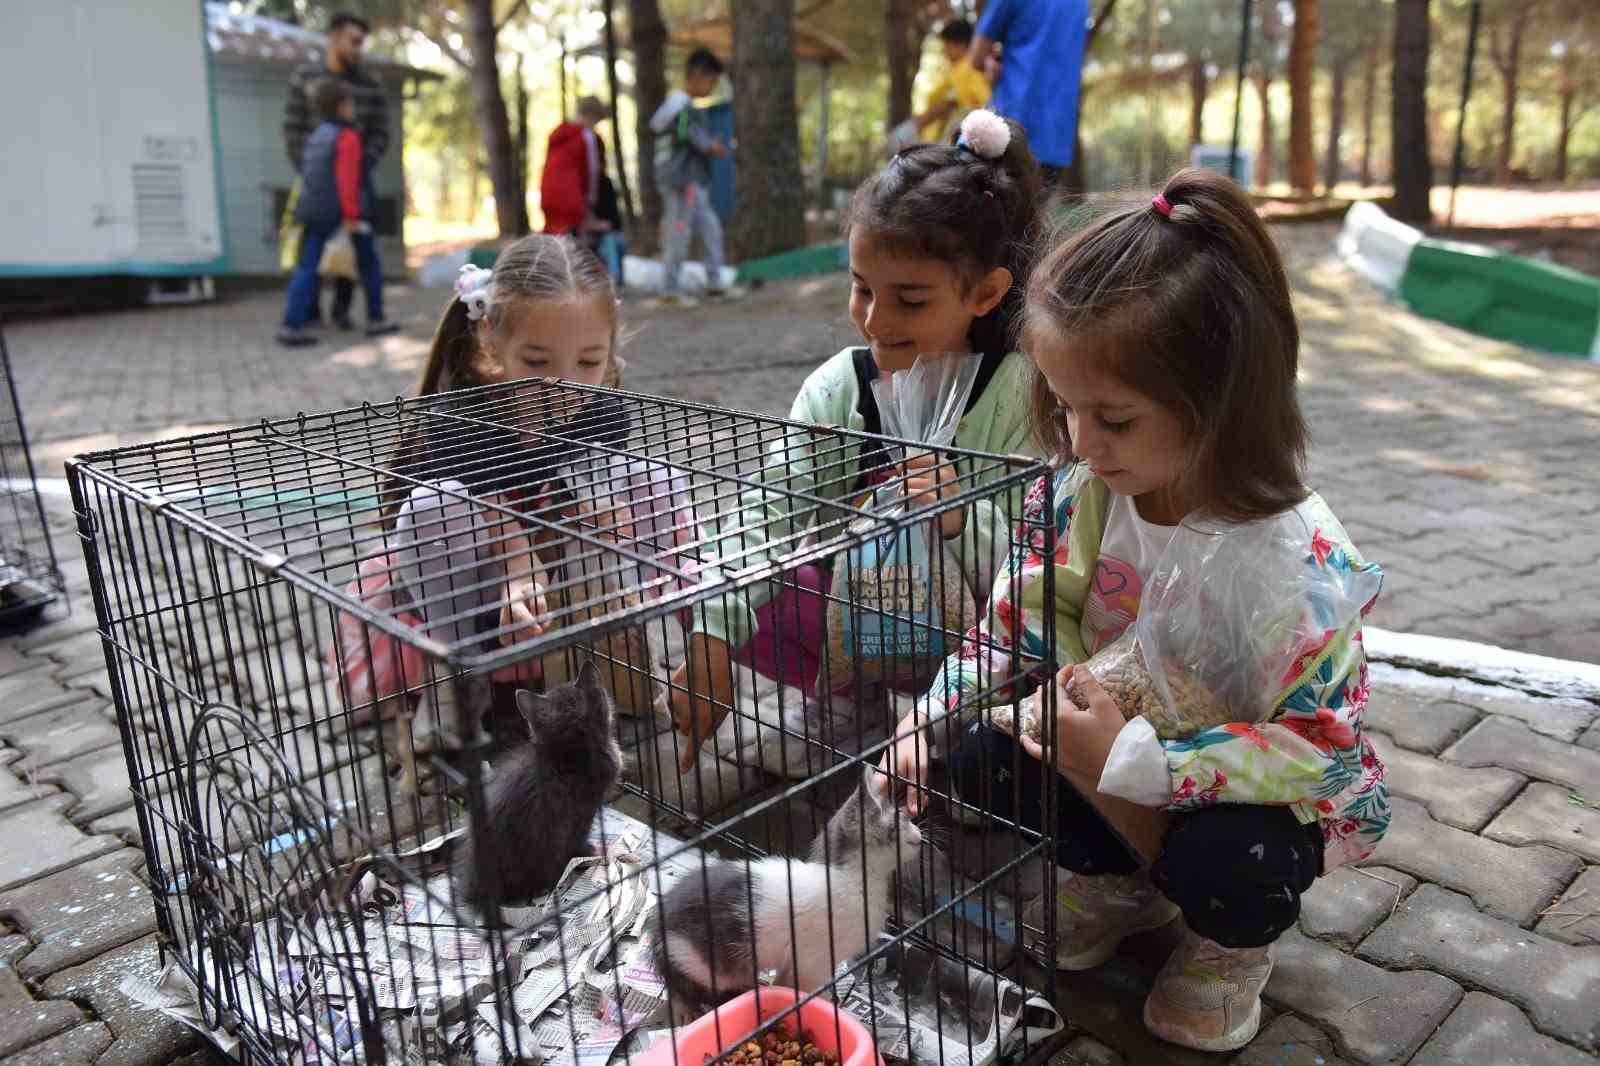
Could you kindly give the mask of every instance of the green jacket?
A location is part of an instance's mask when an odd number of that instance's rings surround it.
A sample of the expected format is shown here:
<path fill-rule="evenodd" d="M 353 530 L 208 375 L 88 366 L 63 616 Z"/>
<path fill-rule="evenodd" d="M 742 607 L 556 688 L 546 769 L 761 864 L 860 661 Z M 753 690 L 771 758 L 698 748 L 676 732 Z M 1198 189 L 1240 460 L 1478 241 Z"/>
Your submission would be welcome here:
<path fill-rule="evenodd" d="M 817 441 L 830 439 L 795 429 L 767 445 L 765 461 L 754 479 L 759 484 L 742 492 L 738 507 L 719 514 L 716 524 L 701 531 L 706 541 L 715 544 L 716 557 L 706 567 L 732 575 L 795 551 L 819 520 L 820 504 L 796 510 L 792 503 L 807 496 L 829 501 L 843 500 L 854 486 L 860 455 L 853 455 L 848 468 L 834 460 L 821 470 L 817 464 Z M 958 448 L 999 454 L 1037 457 L 1040 453 L 1030 434 L 1027 395 L 1032 373 L 1031 361 L 1019 353 L 1008 354 L 959 424 L 953 444 Z M 802 424 L 864 431 L 854 348 L 845 348 L 813 372 L 802 386 L 787 417 Z M 980 561 L 973 587 L 987 590 L 992 572 L 1010 552 L 1010 526 L 1021 515 L 1022 485 L 1012 493 L 976 502 L 952 553 L 956 558 Z M 776 583 L 761 580 L 736 595 L 717 596 L 696 607 L 693 629 L 738 647 L 748 641 L 756 629 L 753 612 L 771 599 Z"/>

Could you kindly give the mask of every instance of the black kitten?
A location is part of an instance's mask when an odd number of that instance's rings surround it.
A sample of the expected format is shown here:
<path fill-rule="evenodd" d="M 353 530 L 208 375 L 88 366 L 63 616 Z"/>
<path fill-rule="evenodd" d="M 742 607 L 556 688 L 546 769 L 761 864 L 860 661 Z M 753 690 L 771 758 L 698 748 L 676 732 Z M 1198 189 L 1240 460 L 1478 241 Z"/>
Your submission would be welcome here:
<path fill-rule="evenodd" d="M 608 791 L 619 781 L 622 754 L 613 733 L 613 706 L 592 661 L 585 662 L 576 681 L 541 695 L 524 690 L 516 692 L 517 706 L 527 724 L 531 739 L 497 758 L 484 796 L 485 818 L 473 827 L 470 845 L 464 849 L 456 872 L 462 898 L 480 908 L 491 900 L 506 904 L 550 892 L 571 858 L 589 853 L 588 839 L 591 827 Z"/>

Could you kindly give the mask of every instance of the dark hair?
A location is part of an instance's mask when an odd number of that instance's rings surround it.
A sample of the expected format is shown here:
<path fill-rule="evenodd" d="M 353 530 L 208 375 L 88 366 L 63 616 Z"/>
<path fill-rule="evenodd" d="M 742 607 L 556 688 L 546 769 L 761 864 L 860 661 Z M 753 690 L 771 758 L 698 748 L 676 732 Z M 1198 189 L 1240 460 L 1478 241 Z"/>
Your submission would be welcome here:
<path fill-rule="evenodd" d="M 716 76 L 722 75 L 725 68 L 723 63 L 711 49 L 700 47 L 691 51 L 687 58 L 685 68 L 687 73 L 703 72 Z"/>
<path fill-rule="evenodd" d="M 335 32 L 347 26 L 353 25 L 361 29 L 364 34 L 368 34 L 372 31 L 369 22 L 362 17 L 350 12 L 339 12 L 331 17 L 328 27 L 328 32 Z"/>
<path fill-rule="evenodd" d="M 494 264 L 488 291 L 487 319 L 491 333 L 500 330 L 514 306 L 524 301 L 554 301 L 587 297 L 603 297 L 612 316 L 612 353 L 608 377 L 615 366 L 617 331 L 614 285 L 602 262 L 591 250 L 570 237 L 536 234 L 519 239 L 501 251 Z M 418 396 L 495 382 L 499 369 L 487 364 L 478 342 L 476 323 L 468 319 L 466 305 L 453 295 L 440 320 L 417 392 Z"/>
<path fill-rule="evenodd" d="M 1283 264 L 1247 193 L 1217 172 L 1190 168 L 1175 173 L 1162 190 L 1168 214 L 1147 200 L 1099 217 L 1058 245 L 1037 266 L 1027 291 L 1023 344 L 1033 354 L 1044 342 L 1097 356 L 1117 379 L 1171 411 L 1179 420 L 1190 454 L 1180 487 L 1195 507 L 1223 520 L 1248 521 L 1282 513 L 1305 499 L 1304 466 L 1308 434 L 1295 390 L 1299 336 Z M 1072 445 L 1048 384 L 1037 370 L 1032 407 L 1038 441 L 1060 461 L 1072 456 Z"/>
<path fill-rule="evenodd" d="M 331 121 L 338 118 L 338 110 L 344 103 L 354 98 L 348 85 L 336 78 L 318 78 L 309 88 L 307 95 L 310 109 L 317 118 L 324 121 Z"/>
<path fill-rule="evenodd" d="M 958 18 L 945 22 L 939 32 L 939 38 L 945 42 L 963 44 L 970 44 L 974 36 L 974 28 L 971 22 L 962 18 Z"/>
<path fill-rule="evenodd" d="M 857 230 L 903 254 L 950 263 L 970 286 L 998 267 L 1009 269 L 1013 284 L 994 310 L 972 322 L 968 337 L 975 353 L 1003 354 L 1016 348 L 1018 316 L 1031 265 L 1033 231 L 1041 201 L 1041 177 L 1022 127 L 1007 118 L 1011 138 L 1003 155 L 992 161 L 958 145 L 924 144 L 906 148 L 856 190 L 846 222 L 845 237 Z"/>

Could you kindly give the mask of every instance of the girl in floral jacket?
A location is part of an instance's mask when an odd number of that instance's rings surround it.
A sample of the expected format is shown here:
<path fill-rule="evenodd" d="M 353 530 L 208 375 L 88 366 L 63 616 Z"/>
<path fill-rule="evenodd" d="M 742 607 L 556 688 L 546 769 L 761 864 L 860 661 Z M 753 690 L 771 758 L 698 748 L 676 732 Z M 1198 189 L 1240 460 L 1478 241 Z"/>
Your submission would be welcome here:
<path fill-rule="evenodd" d="M 1162 739 L 1143 716 L 1127 720 L 1085 667 L 1069 665 L 1058 675 L 1054 750 L 1005 733 L 965 712 L 1018 695 L 990 683 L 1045 660 L 1080 664 L 1122 634 L 1138 614 L 1141 595 L 1176 528 L 1197 519 L 1239 525 L 1265 523 L 1304 546 L 1304 566 L 1339 570 L 1375 590 L 1381 575 L 1358 554 L 1330 509 L 1302 481 L 1306 433 L 1296 394 L 1298 333 L 1281 260 L 1246 195 L 1210 171 L 1185 170 L 1149 204 L 1103 216 L 1045 256 L 1027 292 L 1024 346 L 1038 366 L 1033 418 L 1042 443 L 1061 460 L 1052 485 L 1036 484 L 1025 517 L 1057 527 L 1053 559 L 1043 558 L 1041 538 L 1015 554 L 995 585 L 989 620 L 948 663 L 928 695 L 900 726 L 887 763 L 901 775 L 922 782 L 925 737 L 947 749 L 956 793 L 998 819 L 1036 830 L 1043 824 L 1043 800 L 1054 791 L 1057 846 L 1056 955 L 1060 969 L 1087 969 L 1106 961 L 1123 938 L 1181 917 L 1185 934 L 1145 1000 L 1145 1025 L 1159 1037 L 1207 1051 L 1240 1048 L 1255 1035 L 1276 939 L 1298 919 L 1300 896 L 1321 873 L 1371 853 L 1390 820 L 1383 767 L 1361 729 L 1368 687 L 1360 617 L 1279 651 L 1268 720 L 1213 726 L 1180 739 Z M 1045 612 L 1054 613 L 1056 647 L 1043 646 Z M 1027 926 L 1043 928 L 1042 899 L 1024 913 Z M 1062 778 L 1047 791 L 1044 766 Z M 906 801 L 914 814 L 921 801 L 915 788 Z"/>

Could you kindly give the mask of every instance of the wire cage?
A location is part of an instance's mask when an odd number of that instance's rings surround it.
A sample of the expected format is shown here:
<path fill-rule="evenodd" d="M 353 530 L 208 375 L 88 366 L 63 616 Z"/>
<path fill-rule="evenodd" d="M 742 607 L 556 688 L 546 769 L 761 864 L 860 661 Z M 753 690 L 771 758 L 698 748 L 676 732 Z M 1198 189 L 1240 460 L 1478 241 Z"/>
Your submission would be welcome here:
<path fill-rule="evenodd" d="M 989 579 L 1017 552 L 1053 552 L 1049 479 L 1037 460 L 910 446 L 887 438 L 634 394 L 539 380 L 356 408 L 78 457 L 68 471 L 168 965 L 146 1002 L 177 1010 L 238 1058 L 285 1062 L 701 1062 L 770 1037 L 795 1062 L 935 1062 L 970 1066 L 1039 1054 L 1062 1024 L 1051 1005 L 1053 915 L 1053 875 L 1051 826 L 1001 819 L 953 789 L 941 758 L 932 758 L 917 820 L 897 801 L 910 784 L 874 770 L 947 657 L 985 642 Z M 1048 708 L 1052 662 L 985 656 L 975 696 L 1014 706 L 1036 688 Z M 949 475 L 943 498 L 901 499 L 904 459 L 928 454 Z M 719 713 L 696 756 L 673 721 L 674 702 Z M 698 636 L 721 625 L 740 631 L 726 672 Z M 960 738 L 954 715 L 932 728 L 934 755 Z"/>
<path fill-rule="evenodd" d="M 64 582 L 49 534 L 3 330 L 0 330 L 0 434 L 0 632 L 11 631 L 34 623 L 51 604 L 64 597 Z"/>

